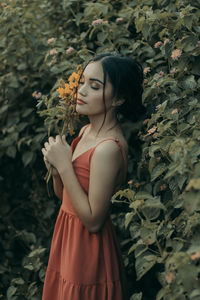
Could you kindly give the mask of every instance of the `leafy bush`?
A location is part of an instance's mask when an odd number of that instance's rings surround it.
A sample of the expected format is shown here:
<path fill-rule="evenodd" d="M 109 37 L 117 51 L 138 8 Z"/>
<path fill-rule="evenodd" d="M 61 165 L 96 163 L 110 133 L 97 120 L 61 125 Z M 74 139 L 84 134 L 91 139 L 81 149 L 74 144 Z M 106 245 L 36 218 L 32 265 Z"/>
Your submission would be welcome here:
<path fill-rule="evenodd" d="M 41 293 L 53 227 L 59 204 L 53 196 L 48 200 L 43 177 L 45 171 L 40 152 L 42 145 L 47 137 L 47 128 L 37 113 L 36 104 L 42 107 L 41 96 L 55 97 L 60 78 L 66 79 L 76 68 L 77 64 L 84 64 L 96 53 L 108 51 L 118 51 L 124 55 L 135 57 L 143 64 L 145 76 L 143 100 L 148 112 L 148 118 L 142 123 L 133 124 L 126 121 L 122 124 L 125 134 L 130 146 L 129 174 L 130 183 L 113 197 L 113 202 L 123 201 L 123 210 L 119 218 L 113 215 L 122 243 L 132 299 L 190 299 L 195 300 L 200 298 L 199 275 L 200 244 L 199 239 L 200 176 L 199 172 L 200 142 L 200 125 L 199 94 L 200 80 L 199 1 L 161 0 L 92 1 L 54 0 L 25 2 L 21 0 L 1 2 L 0 55 L 1 64 L 0 69 L 0 118 L 1 130 L 0 134 L 1 202 L 1 244 L 0 279 L 1 298 L 13 299 L 41 299 Z M 119 210 L 122 206 L 117 206 L 113 208 Z M 150 281 L 152 286 L 148 288 Z"/>
<path fill-rule="evenodd" d="M 198 6 L 184 2 L 184 4 L 179 2 L 164 7 L 165 1 L 159 1 L 154 7 L 141 5 L 134 9 L 135 25 L 140 36 L 134 46 L 137 54 L 142 55 L 149 54 L 145 59 L 144 64 L 146 77 L 145 82 L 145 91 L 143 97 L 144 102 L 152 113 L 150 118 L 145 120 L 146 132 L 140 132 L 139 134 L 144 143 L 141 160 L 138 164 L 137 172 L 130 183 L 130 190 L 120 191 L 118 196 L 128 198 L 130 211 L 125 215 L 125 226 L 129 229 L 132 240 L 132 245 L 129 250 L 129 258 L 134 252 L 136 275 L 139 282 L 152 268 L 156 274 L 157 279 L 162 287 L 156 295 L 156 299 L 199 299 L 200 295 L 199 284 L 199 257 L 200 252 L 199 233 L 199 211 L 200 187 L 199 183 L 200 133 L 200 125 L 199 121 L 200 113 L 199 93 L 200 85 L 200 62 L 199 57 L 200 51 L 198 18 L 199 14 Z M 142 294 L 135 294 L 131 299 L 140 299 Z M 144 295 L 148 298 L 148 293 L 142 291 Z"/>

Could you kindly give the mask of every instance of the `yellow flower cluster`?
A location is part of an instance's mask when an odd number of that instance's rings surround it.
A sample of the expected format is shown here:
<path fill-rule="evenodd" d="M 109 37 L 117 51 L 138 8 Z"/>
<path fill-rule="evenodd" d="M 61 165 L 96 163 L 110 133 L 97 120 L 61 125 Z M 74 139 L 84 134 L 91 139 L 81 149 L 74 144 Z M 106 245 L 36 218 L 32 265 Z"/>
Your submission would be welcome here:
<path fill-rule="evenodd" d="M 74 121 L 80 119 L 76 111 L 76 102 L 78 86 L 80 78 L 82 74 L 82 70 L 81 65 L 77 65 L 77 72 L 73 72 L 68 79 L 68 83 L 66 83 L 61 79 L 59 88 L 56 90 L 60 99 L 58 104 L 55 106 L 53 96 L 49 99 L 45 96 L 44 104 L 46 105 L 46 109 L 40 112 L 40 116 L 46 116 L 45 122 L 48 122 L 49 126 L 48 130 L 50 134 L 51 126 L 53 125 L 60 135 L 67 134 L 74 135 Z M 49 195 L 48 183 L 52 172 L 51 168 L 46 174 L 45 178 L 47 185 L 47 190 Z M 58 127 L 58 123 L 62 120 L 62 130 Z"/>
<path fill-rule="evenodd" d="M 76 95 L 79 81 L 82 73 L 82 69 L 80 65 L 77 68 L 77 72 L 73 72 L 68 79 L 68 82 L 70 83 L 65 83 L 61 82 L 61 86 L 56 90 L 59 94 L 59 98 L 64 99 L 66 100 L 64 101 L 71 102 L 73 105 L 74 103 L 74 99 L 76 99 Z"/>

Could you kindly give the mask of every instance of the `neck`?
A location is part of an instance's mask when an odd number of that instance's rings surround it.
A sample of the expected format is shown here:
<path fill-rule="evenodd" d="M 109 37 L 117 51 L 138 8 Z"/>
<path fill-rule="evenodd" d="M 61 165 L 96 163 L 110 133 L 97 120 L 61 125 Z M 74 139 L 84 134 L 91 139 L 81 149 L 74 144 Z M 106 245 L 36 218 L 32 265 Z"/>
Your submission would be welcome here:
<path fill-rule="evenodd" d="M 103 122 L 104 118 L 104 114 L 98 115 L 89 115 L 88 117 L 90 121 L 91 126 L 90 129 L 90 134 L 95 136 L 95 137 L 99 136 L 98 137 L 102 136 L 106 133 L 112 128 L 118 125 L 117 122 L 117 121 L 114 115 L 108 112 L 107 111 L 106 117 L 104 123 L 104 125 Z M 99 129 L 101 128 L 101 130 Z M 102 125 L 103 123 L 103 126 Z M 100 130 L 100 133 L 99 131 Z"/>

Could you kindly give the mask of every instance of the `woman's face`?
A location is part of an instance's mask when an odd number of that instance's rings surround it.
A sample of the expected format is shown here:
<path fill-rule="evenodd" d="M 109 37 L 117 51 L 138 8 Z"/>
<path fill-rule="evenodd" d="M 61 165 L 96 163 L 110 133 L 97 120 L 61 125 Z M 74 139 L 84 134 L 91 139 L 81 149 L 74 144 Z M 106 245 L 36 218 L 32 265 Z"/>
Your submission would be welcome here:
<path fill-rule="evenodd" d="M 105 113 L 105 109 L 103 99 L 103 85 L 104 77 L 103 68 L 101 62 L 92 62 L 88 64 L 83 73 L 78 90 L 77 97 L 76 110 L 79 114 L 88 115 L 88 116 L 93 115 L 100 115 Z M 105 102 L 107 111 L 112 108 L 112 100 L 113 89 L 108 77 L 107 78 L 105 88 Z"/>

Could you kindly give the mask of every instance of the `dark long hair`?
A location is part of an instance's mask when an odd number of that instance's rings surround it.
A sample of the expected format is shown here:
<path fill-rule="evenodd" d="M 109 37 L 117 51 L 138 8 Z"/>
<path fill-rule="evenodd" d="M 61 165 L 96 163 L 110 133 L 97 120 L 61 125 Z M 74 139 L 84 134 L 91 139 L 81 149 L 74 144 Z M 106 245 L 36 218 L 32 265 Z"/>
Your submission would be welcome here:
<path fill-rule="evenodd" d="M 120 116 L 133 122 L 140 120 L 144 115 L 146 110 L 142 103 L 143 83 L 143 70 L 141 65 L 134 59 L 130 57 L 124 57 L 119 54 L 108 53 L 104 53 L 96 56 L 88 62 L 84 69 L 89 63 L 94 62 L 100 61 L 102 65 L 104 74 L 103 99 L 105 110 L 104 118 L 100 131 L 105 121 L 107 110 L 106 112 L 105 97 L 105 88 L 107 76 L 112 84 L 113 90 L 113 96 L 117 99 L 121 99 L 125 100 L 123 104 L 115 107 L 116 119 L 119 121 Z"/>

